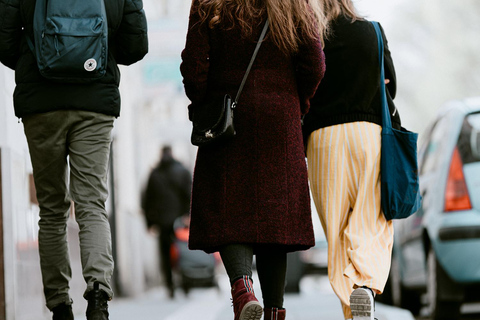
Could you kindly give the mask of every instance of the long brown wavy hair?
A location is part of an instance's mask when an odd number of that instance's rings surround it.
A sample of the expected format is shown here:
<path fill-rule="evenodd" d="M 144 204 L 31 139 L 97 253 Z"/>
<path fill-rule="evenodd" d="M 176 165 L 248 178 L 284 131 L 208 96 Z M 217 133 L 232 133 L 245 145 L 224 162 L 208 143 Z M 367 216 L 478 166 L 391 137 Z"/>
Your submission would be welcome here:
<path fill-rule="evenodd" d="M 228 28 L 233 28 L 238 24 L 244 36 L 248 37 L 252 34 L 253 28 L 266 13 L 269 19 L 269 36 L 277 46 L 285 53 L 293 53 L 298 52 L 300 35 L 299 32 L 308 37 L 317 39 L 323 42 L 323 37 L 326 31 L 326 20 L 321 11 L 313 11 L 307 0 L 198 0 L 199 4 L 198 9 L 201 19 L 201 23 L 208 22 L 210 29 L 221 23 Z"/>

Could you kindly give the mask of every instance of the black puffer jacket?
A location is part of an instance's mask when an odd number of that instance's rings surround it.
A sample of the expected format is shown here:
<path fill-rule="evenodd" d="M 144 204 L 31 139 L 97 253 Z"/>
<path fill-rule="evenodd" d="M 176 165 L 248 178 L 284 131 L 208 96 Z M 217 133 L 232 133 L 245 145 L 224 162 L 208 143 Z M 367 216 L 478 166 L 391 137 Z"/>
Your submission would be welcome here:
<path fill-rule="evenodd" d="M 120 112 L 120 97 L 118 88 L 120 80 L 120 74 L 117 64 L 130 65 L 142 59 L 148 51 L 147 26 L 142 0 L 105 0 L 109 32 L 108 51 L 109 49 L 107 72 L 105 76 L 95 82 L 86 84 L 53 83 L 40 75 L 35 58 L 26 42 L 25 31 L 33 40 L 33 19 L 36 0 L 0 0 L 0 61 L 6 66 L 15 70 L 16 86 L 14 94 L 15 115 L 20 118 L 31 114 L 68 109 L 92 111 L 118 117 Z"/>

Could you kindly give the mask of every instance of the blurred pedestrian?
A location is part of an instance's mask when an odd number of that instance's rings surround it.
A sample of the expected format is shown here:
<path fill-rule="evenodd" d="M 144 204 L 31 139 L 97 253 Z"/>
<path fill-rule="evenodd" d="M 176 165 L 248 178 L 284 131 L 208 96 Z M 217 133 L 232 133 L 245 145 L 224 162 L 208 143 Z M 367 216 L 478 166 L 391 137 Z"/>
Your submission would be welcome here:
<path fill-rule="evenodd" d="M 79 235 L 82 270 L 86 285 L 84 296 L 88 301 L 86 316 L 88 320 L 108 320 L 108 302 L 113 296 L 111 280 L 114 266 L 112 254 L 110 226 L 105 206 L 107 195 L 107 174 L 109 163 L 111 136 L 114 120 L 120 113 L 120 97 L 118 88 L 120 75 L 117 64 L 129 65 L 143 58 L 148 49 L 146 20 L 141 0 L 105 0 L 109 31 L 108 36 L 108 56 L 105 75 L 89 82 L 71 82 L 67 80 L 50 80 L 43 76 L 37 67 L 35 50 L 29 48 L 28 41 L 34 42 L 35 33 L 32 27 L 36 1 L 0 0 L 0 62 L 15 71 L 16 85 L 14 96 L 15 115 L 22 119 L 30 153 L 37 196 L 40 208 L 39 233 L 39 254 L 46 305 L 53 313 L 53 320 L 73 320 L 72 300 L 69 294 L 69 282 L 72 277 L 68 251 L 66 227 L 72 200 L 75 208 L 75 217 L 80 229 Z M 56 58 L 61 57 L 64 53 L 60 36 L 55 35 Z M 81 64 L 89 72 L 94 71 L 96 63 L 92 58 Z M 76 7 L 70 7 L 69 15 L 76 13 Z M 78 2 L 83 11 L 85 2 Z"/>
<path fill-rule="evenodd" d="M 260 34 L 268 17 L 269 29 L 256 58 L 235 111 L 236 136 L 225 143 L 198 148 L 193 183 L 189 247 L 210 253 L 219 251 L 231 283 L 235 320 L 260 319 L 263 311 L 252 290 L 252 262 L 254 254 L 265 308 L 265 319 L 286 319 L 283 305 L 287 252 L 307 249 L 314 245 L 307 172 L 301 133 L 301 115 L 309 109 L 309 100 L 313 95 L 323 75 L 324 69 L 324 58 L 321 46 L 322 24 L 315 23 L 312 10 L 305 0 L 249 0 L 241 1 L 213 0 L 194 0 L 191 8 L 189 26 L 181 67 L 186 93 L 192 102 L 188 109 L 194 113 L 197 106 L 209 98 L 226 94 L 235 96 L 253 53 Z"/>
<path fill-rule="evenodd" d="M 189 213 L 191 189 L 192 180 L 190 171 L 174 158 L 171 147 L 167 145 L 162 148 L 161 158 L 157 167 L 153 169 L 150 175 L 144 197 L 144 210 L 148 229 L 156 228 L 159 233 L 159 243 L 161 270 L 163 277 L 171 298 L 174 298 L 174 285 L 172 275 L 172 264 L 170 252 L 174 237 L 174 221 L 181 216 Z"/>
<path fill-rule="evenodd" d="M 328 34 L 325 43 L 325 53 L 327 64 L 325 77 L 311 101 L 311 109 L 304 119 L 304 136 L 307 143 L 307 154 L 310 185 L 315 204 L 328 241 L 328 269 L 331 285 L 341 301 L 345 319 L 374 319 L 374 295 L 382 293 L 389 273 L 393 240 L 393 224 L 386 220 L 381 209 L 380 186 L 381 107 L 380 88 L 380 73 L 376 32 L 372 24 L 357 14 L 351 0 L 313 0 L 312 5 L 315 10 L 323 10 L 328 20 Z M 390 109 L 394 126 L 400 128 L 400 118 L 392 103 L 396 90 L 395 68 L 385 38 L 385 65 Z"/>

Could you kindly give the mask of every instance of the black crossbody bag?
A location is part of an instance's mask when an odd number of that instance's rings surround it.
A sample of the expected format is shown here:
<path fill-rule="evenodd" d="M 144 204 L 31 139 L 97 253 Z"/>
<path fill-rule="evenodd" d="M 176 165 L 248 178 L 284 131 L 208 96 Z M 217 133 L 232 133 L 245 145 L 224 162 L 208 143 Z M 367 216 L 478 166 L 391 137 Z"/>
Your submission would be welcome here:
<path fill-rule="evenodd" d="M 233 113 L 250 71 L 268 28 L 268 19 L 267 19 L 249 64 L 237 93 L 234 101 L 228 93 L 218 98 L 209 99 L 204 103 L 199 105 L 194 108 L 192 118 L 193 128 L 191 136 L 191 143 L 200 147 L 212 145 L 231 139 L 236 135 L 233 121 L 234 117 Z"/>

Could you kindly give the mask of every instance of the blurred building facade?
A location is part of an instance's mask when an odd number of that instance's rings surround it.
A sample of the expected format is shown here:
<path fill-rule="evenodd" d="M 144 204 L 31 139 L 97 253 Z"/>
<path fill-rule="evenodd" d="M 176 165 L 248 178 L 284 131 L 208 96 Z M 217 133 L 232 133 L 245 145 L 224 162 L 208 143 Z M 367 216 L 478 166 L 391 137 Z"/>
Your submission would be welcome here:
<path fill-rule="evenodd" d="M 121 83 L 122 107 L 121 116 L 115 121 L 110 172 L 110 195 L 107 205 L 111 223 L 116 267 L 114 278 L 116 296 L 135 296 L 160 283 L 157 243 L 156 237 L 147 233 L 140 202 L 141 194 L 151 169 L 157 164 L 162 144 L 172 144 L 176 156 L 192 169 L 196 150 L 189 142 L 190 128 L 186 108 L 188 101 L 185 97 L 179 71 L 180 53 L 184 46 L 191 0 L 144 0 L 149 26 L 150 51 L 143 61 L 128 67 L 121 67 L 122 77 Z M 0 262 L 0 319 L 10 320 L 51 319 L 51 314 L 44 305 L 38 254 L 38 205 L 36 201 L 29 155 L 21 121 L 14 116 L 12 98 L 14 87 L 14 72 L 0 65 Z M 75 314 L 85 313 L 86 303 L 82 296 L 85 286 L 81 271 L 77 236 L 78 227 L 73 217 L 67 222 L 73 275 L 71 286 Z"/>
<path fill-rule="evenodd" d="M 480 2 L 473 0 L 458 1 L 452 0 L 428 0 L 424 1 L 406 0 L 394 0 L 382 4 L 390 8 L 388 17 L 379 17 L 380 21 L 384 24 L 393 58 L 396 66 L 398 85 L 396 104 L 399 109 L 402 121 L 409 129 L 422 133 L 426 125 L 432 120 L 438 109 L 449 100 L 475 96 L 480 96 L 480 60 L 478 56 L 480 49 L 480 42 L 476 41 L 480 27 Z"/>
<path fill-rule="evenodd" d="M 477 58 L 480 51 L 480 43 L 474 39 L 480 27 L 480 2 L 473 0 L 466 0 L 461 2 L 453 0 L 428 0 L 424 1 L 408 0 L 354 0 L 357 8 L 367 19 L 380 21 L 387 35 L 389 45 L 396 68 L 398 82 L 396 104 L 401 116 L 403 124 L 409 129 L 422 133 L 428 122 L 432 120 L 438 109 L 449 100 L 475 96 L 480 96 L 480 59 Z"/>

